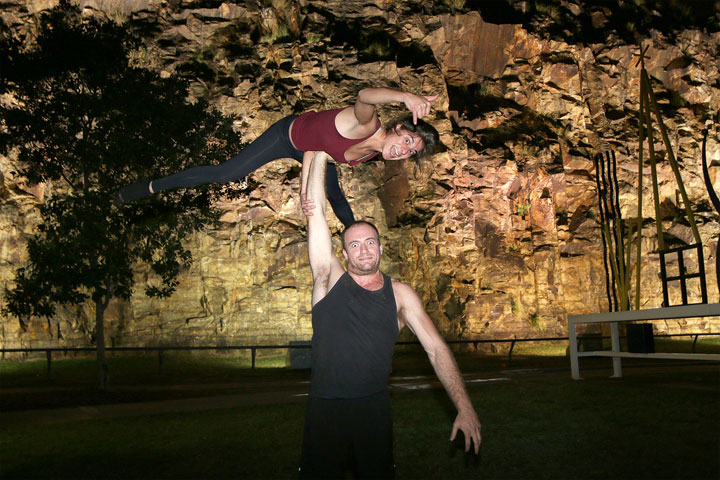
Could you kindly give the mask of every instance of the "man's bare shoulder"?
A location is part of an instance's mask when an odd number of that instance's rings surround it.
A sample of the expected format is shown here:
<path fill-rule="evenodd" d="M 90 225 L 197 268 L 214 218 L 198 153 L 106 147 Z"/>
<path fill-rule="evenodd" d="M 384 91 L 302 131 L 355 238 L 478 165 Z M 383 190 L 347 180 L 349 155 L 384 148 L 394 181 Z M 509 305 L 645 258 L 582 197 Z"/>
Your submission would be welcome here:
<path fill-rule="evenodd" d="M 430 330 L 426 323 L 430 321 L 424 310 L 421 300 L 418 295 L 410 285 L 393 279 L 392 284 L 398 315 L 400 330 L 406 325 L 417 335 Z"/>
<path fill-rule="evenodd" d="M 418 296 L 411 286 L 395 279 L 391 279 L 392 283 L 393 292 L 396 298 L 400 302 L 407 300 Z"/>
<path fill-rule="evenodd" d="M 396 279 L 389 277 L 392 282 L 392 286 L 394 290 L 395 289 L 400 288 L 400 289 L 405 288 L 411 288 L 407 284 L 400 281 Z"/>

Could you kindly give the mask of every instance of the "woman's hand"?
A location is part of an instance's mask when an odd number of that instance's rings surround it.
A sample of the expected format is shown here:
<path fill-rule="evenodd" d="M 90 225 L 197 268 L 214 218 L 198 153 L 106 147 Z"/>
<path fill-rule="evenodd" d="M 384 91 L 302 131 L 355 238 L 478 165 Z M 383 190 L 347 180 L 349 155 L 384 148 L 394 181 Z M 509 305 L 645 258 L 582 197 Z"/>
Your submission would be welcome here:
<path fill-rule="evenodd" d="M 417 120 L 430 113 L 431 109 L 431 102 L 438 98 L 438 95 L 426 96 L 419 96 L 409 92 L 404 92 L 405 94 L 404 102 L 409 111 L 413 113 L 413 124 L 417 124 Z"/>
<path fill-rule="evenodd" d="M 301 194 L 301 207 L 303 212 L 305 216 L 312 216 L 315 205 L 313 201 L 307 198 L 306 194 L 302 193 L 304 194 Z"/>

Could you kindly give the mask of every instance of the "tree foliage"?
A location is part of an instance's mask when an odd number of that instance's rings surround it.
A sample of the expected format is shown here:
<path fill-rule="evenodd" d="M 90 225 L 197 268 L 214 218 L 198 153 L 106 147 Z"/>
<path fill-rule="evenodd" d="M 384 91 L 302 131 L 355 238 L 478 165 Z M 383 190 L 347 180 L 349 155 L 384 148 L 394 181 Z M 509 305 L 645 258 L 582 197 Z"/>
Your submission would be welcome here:
<path fill-rule="evenodd" d="M 187 84 L 176 78 L 162 78 L 156 73 L 132 64 L 132 55 L 142 44 L 126 26 L 82 16 L 77 8 L 62 0 L 59 6 L 38 16 L 37 38 L 18 38 L 5 31 L 0 42 L 0 146 L 0 152 L 16 160 L 18 174 L 26 178 L 29 185 L 47 181 L 49 196 L 41 208 L 42 222 L 36 235 L 28 241 L 29 262 L 17 272 L 14 286 L 5 289 L 5 310 L 24 320 L 31 316 L 52 317 L 58 304 L 75 305 L 91 300 L 101 314 L 111 298 L 130 298 L 135 284 L 133 267 L 136 262 L 148 263 L 156 278 L 144 293 L 160 297 L 171 295 L 177 284 L 177 275 L 192 259 L 182 241 L 217 217 L 211 201 L 221 191 L 218 186 L 172 192 L 129 205 L 113 206 L 112 199 L 120 187 L 143 178 L 156 178 L 197 165 L 222 162 L 241 148 L 239 137 L 232 130 L 232 121 L 210 108 L 204 101 L 188 102 Z"/>

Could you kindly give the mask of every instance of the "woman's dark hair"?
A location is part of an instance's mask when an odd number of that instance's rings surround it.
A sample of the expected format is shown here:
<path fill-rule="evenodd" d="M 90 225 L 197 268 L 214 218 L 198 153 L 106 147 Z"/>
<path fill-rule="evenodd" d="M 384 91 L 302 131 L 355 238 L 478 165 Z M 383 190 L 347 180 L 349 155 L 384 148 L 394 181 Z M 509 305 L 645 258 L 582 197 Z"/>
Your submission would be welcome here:
<path fill-rule="evenodd" d="M 417 119 L 417 124 L 413 124 L 413 120 L 412 116 L 404 116 L 393 121 L 385 130 L 393 130 L 399 134 L 398 129 L 400 129 L 417 134 L 423 140 L 423 148 L 419 149 L 415 157 L 418 158 L 429 157 L 435 152 L 439 144 L 439 135 L 436 129 L 431 125 L 421 119 Z"/>

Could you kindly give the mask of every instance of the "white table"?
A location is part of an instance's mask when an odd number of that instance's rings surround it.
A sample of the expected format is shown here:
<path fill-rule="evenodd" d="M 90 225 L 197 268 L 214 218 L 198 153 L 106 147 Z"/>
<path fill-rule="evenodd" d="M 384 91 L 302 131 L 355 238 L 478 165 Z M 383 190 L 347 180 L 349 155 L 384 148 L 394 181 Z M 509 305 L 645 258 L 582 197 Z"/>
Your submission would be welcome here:
<path fill-rule="evenodd" d="M 618 322 L 645 321 L 682 318 L 720 316 L 720 302 L 711 304 L 695 304 L 643 310 L 636 310 L 568 316 L 568 329 L 570 348 L 571 374 L 573 379 L 580 379 L 578 358 L 589 356 L 604 356 L 613 358 L 613 377 L 622 377 L 621 358 L 640 358 L 683 359 L 720 361 L 720 354 L 707 354 L 657 353 L 633 353 L 621 351 L 618 330 Z M 576 330 L 576 325 L 586 323 L 610 323 L 612 349 L 608 351 L 600 351 L 578 352 Z"/>

